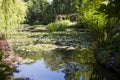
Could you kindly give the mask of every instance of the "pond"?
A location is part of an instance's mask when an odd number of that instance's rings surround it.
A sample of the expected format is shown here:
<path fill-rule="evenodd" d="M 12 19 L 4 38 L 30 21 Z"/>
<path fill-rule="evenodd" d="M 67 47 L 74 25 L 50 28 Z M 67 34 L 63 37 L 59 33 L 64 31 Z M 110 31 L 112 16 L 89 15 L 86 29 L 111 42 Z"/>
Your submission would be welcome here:
<path fill-rule="evenodd" d="M 57 80 L 119 80 L 119 79 L 118 75 L 114 74 L 114 73 L 107 70 L 103 67 L 101 65 L 95 64 L 95 61 L 90 50 L 73 50 L 69 51 L 63 48 L 59 48 L 54 51 L 48 52 L 50 53 L 46 52 L 41 55 L 38 55 L 41 59 L 29 64 L 25 64 L 17 65 L 16 64 L 18 72 L 14 72 L 14 76 L 15 80 L 54 80 L 52 79 Z"/>
<path fill-rule="evenodd" d="M 77 51 L 74 50 L 68 51 L 65 49 L 56 49 L 56 51 L 52 51 L 48 53 L 44 53 L 44 54 L 40 56 L 39 54 L 39 57 L 43 57 L 39 60 L 37 60 L 33 63 L 29 64 L 16 65 L 18 66 L 17 69 L 20 72 L 14 73 L 14 77 L 17 78 L 23 78 L 25 80 L 53 80 L 51 79 L 58 80 L 73 80 L 71 79 L 80 80 L 87 80 L 87 78 L 89 78 L 92 71 L 92 66 L 94 62 L 94 60 L 90 54 L 88 59 L 88 57 L 84 59 L 83 58 L 79 59 L 81 57 L 87 57 L 83 54 L 86 52 L 82 52 L 80 56 L 79 54 L 77 53 L 81 51 L 75 50 Z M 88 61 L 89 60 L 91 61 Z"/>
<path fill-rule="evenodd" d="M 90 46 L 92 41 L 93 41 L 90 35 L 86 30 L 82 29 L 75 29 L 59 32 L 55 32 L 49 33 L 45 27 L 39 27 L 39 30 L 38 28 L 36 32 L 34 29 L 34 32 L 30 30 L 26 30 L 22 32 L 17 32 L 14 34 L 12 34 L 12 36 L 10 40 L 13 45 L 13 49 L 16 55 L 17 54 L 18 54 L 24 59 L 29 61 L 25 61 L 24 63 L 16 64 L 16 68 L 15 71 L 7 69 L 0 73 L 2 74 L 5 72 L 10 72 L 9 78 L 10 76 L 11 78 L 11 80 L 119 80 L 119 77 L 115 74 L 113 72 L 109 72 L 109 70 L 103 69 L 105 68 L 100 65 L 96 64 L 93 52 L 89 47 Z M 8 75 L 4 75 L 0 77 L 0 79 L 5 80 L 7 80 L 4 78 L 9 76 Z M 32 62 L 31 62 L 28 60 L 32 60 Z"/>
<path fill-rule="evenodd" d="M 51 71 L 50 68 L 46 68 L 46 67 L 43 60 L 40 61 L 41 60 L 36 61 L 35 63 L 31 64 L 27 64 L 19 65 L 17 68 L 17 70 L 21 71 L 18 73 L 14 73 L 15 78 L 21 78 L 29 80 L 50 80 L 54 78 L 54 80 L 62 80 L 60 79 L 64 80 L 64 74 L 62 72 L 58 71 Z"/>

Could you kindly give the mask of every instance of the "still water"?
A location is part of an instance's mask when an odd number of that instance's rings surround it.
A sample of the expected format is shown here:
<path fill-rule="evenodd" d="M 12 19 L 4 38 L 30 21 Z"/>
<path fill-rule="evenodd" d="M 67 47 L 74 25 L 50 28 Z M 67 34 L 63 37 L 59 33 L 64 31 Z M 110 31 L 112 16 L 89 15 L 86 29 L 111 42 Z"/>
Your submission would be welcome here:
<path fill-rule="evenodd" d="M 17 68 L 17 70 L 21 71 L 18 73 L 14 73 L 14 76 L 17 78 L 22 78 L 27 79 L 28 78 L 30 80 L 52 80 L 50 79 L 59 80 L 64 80 L 64 75 L 65 77 L 64 73 L 63 73 L 60 71 L 52 71 L 48 68 L 46 68 L 46 67 L 43 60 L 40 61 L 41 60 L 36 61 L 35 63 L 31 64 L 27 64 L 19 65 Z"/>
<path fill-rule="evenodd" d="M 56 51 L 54 51 L 50 53 L 48 53 L 41 55 L 43 58 L 39 60 L 37 60 L 33 63 L 29 64 L 25 64 L 17 65 L 16 64 L 18 72 L 14 72 L 14 74 L 13 75 L 15 80 L 119 80 L 120 78 L 118 74 L 115 74 L 115 73 L 108 70 L 104 67 L 100 65 L 95 63 L 94 59 L 91 55 L 89 49 L 87 52 L 89 51 L 89 54 L 87 53 L 86 52 L 87 56 L 85 55 L 84 51 L 77 50 L 70 53 L 71 52 L 64 54 L 66 53 L 61 52 L 56 53 Z M 81 57 L 84 57 L 84 59 L 81 59 Z M 63 51 L 65 52 L 65 50 Z"/>
<path fill-rule="evenodd" d="M 56 51 L 53 51 L 49 53 L 45 53 L 41 55 L 38 55 L 39 57 L 43 57 L 41 58 L 43 59 L 37 60 L 33 63 L 29 64 L 25 64 L 17 65 L 16 64 L 18 72 L 14 73 L 14 78 L 18 78 L 22 80 L 54 80 L 52 79 L 57 80 L 89 80 L 93 67 L 92 68 L 94 61 L 94 57 L 93 59 L 92 55 L 88 55 L 88 57 L 85 56 L 84 53 L 86 52 L 78 50 L 73 50 L 69 51 L 63 48 L 62 48 L 60 52 L 58 48 L 57 50 L 56 48 Z M 84 58 L 78 59 L 81 57 L 86 57 L 86 58 L 82 59 Z M 86 60 L 90 60 L 91 61 L 86 61 Z"/>

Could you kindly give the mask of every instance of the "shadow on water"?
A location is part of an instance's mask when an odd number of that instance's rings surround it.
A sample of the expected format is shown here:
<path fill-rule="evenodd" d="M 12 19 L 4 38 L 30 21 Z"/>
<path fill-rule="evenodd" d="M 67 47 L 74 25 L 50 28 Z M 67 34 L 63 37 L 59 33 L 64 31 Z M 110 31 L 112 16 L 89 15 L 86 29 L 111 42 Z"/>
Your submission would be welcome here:
<path fill-rule="evenodd" d="M 116 73 L 107 69 L 103 66 L 98 64 L 97 63 L 93 69 L 91 76 L 89 80 L 119 80 L 120 78 L 119 74 Z"/>

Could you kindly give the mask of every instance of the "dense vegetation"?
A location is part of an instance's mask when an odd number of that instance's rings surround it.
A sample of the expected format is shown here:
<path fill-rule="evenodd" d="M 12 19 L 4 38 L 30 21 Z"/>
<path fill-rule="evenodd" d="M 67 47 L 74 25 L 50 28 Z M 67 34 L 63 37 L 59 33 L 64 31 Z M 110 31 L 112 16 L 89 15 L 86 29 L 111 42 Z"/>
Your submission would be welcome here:
<path fill-rule="evenodd" d="M 26 6 L 25 2 L 24 2 L 21 0 L 0 0 L 0 20 L 1 18 L 0 23 L 0 32 L 4 33 L 8 33 L 12 30 L 14 30 L 14 27 L 18 26 L 24 19 L 24 18 L 26 14 L 26 8 L 27 10 Z"/>
<path fill-rule="evenodd" d="M 92 1 L 86 0 L 86 2 L 84 2 L 84 6 L 80 7 L 81 19 L 82 19 L 81 21 L 83 24 L 85 26 L 90 30 L 95 40 L 95 47 L 96 45 L 95 53 L 95 57 L 97 57 L 100 61 L 101 63 L 105 63 L 105 64 L 113 67 L 115 65 L 120 66 L 119 60 L 120 58 L 120 50 L 119 52 L 120 48 L 116 43 L 120 40 L 119 35 L 120 35 L 119 30 L 119 23 L 120 25 L 119 17 L 120 13 L 119 8 L 119 0 L 113 0 L 109 1 L 103 0 L 94 1 L 94 0 Z"/>

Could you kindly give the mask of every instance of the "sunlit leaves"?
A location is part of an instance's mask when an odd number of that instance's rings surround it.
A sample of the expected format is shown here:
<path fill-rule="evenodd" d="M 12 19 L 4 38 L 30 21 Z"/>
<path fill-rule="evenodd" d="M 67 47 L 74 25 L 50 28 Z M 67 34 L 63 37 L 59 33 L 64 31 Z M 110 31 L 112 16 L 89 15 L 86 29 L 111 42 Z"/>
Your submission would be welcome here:
<path fill-rule="evenodd" d="M 89 28 L 91 32 L 94 36 L 93 37 L 98 40 L 101 41 L 102 38 L 103 40 L 104 36 L 105 29 L 104 29 L 106 25 L 106 15 L 97 11 L 97 10 L 100 6 L 102 4 L 102 0 L 95 1 L 91 1 L 87 0 L 88 1 L 85 1 L 83 6 L 81 6 L 80 11 L 81 9 L 80 13 L 81 12 L 80 14 L 82 15 L 81 18 L 82 23 Z"/>
<path fill-rule="evenodd" d="M 24 2 L 21 0 L 1 0 L 0 9 L 0 20 L 1 18 L 0 22 L 1 26 L 0 24 L 0 32 L 6 33 L 9 32 L 10 29 L 15 29 L 12 27 L 15 27 L 23 21 L 26 14 L 26 11 L 27 7 L 26 7 Z"/>

